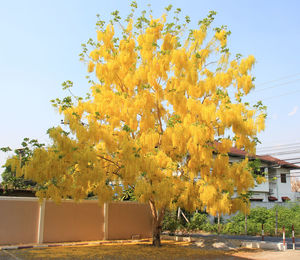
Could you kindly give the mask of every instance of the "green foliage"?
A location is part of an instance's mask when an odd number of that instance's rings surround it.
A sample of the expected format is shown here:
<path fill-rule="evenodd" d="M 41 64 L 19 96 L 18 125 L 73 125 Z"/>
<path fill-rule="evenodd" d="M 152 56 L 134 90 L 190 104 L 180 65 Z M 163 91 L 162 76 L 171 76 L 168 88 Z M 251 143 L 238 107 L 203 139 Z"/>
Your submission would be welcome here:
<path fill-rule="evenodd" d="M 68 96 L 66 97 L 61 100 L 58 98 L 54 99 L 50 101 L 52 104 L 52 106 L 58 108 L 56 107 L 61 107 L 62 110 L 64 110 L 73 106 L 72 96 Z"/>
<path fill-rule="evenodd" d="M 188 225 L 188 229 L 193 230 L 200 230 L 204 229 L 204 228 L 208 222 L 208 219 L 207 214 L 203 213 L 195 213 L 191 219 L 190 223 Z"/>
<path fill-rule="evenodd" d="M 249 161 L 249 166 L 251 170 L 256 171 L 260 171 L 261 163 L 262 162 L 258 159 L 254 159 L 256 160 Z"/>
<path fill-rule="evenodd" d="M 167 230 L 171 232 L 174 232 L 181 227 L 180 222 L 177 220 L 177 216 L 176 211 L 167 211 L 164 218 L 162 230 Z"/>
<path fill-rule="evenodd" d="M 258 207 L 251 209 L 250 213 L 247 217 L 247 235 L 261 235 L 262 223 L 264 226 L 264 231 L 265 235 L 275 236 L 276 216 L 276 210 L 278 215 L 278 231 L 277 235 L 282 235 L 282 227 L 285 226 L 286 236 L 290 238 L 292 231 L 292 225 L 294 225 L 295 235 L 299 237 L 300 235 L 300 205 L 291 203 L 288 207 L 276 206 L 271 209 L 267 209 L 262 207 Z M 195 213 L 190 219 L 190 224 L 181 224 L 177 219 L 176 211 L 167 213 L 164 221 L 163 230 L 169 230 L 173 232 L 180 229 L 187 229 L 191 231 L 199 231 L 199 230 L 212 233 L 217 233 L 218 229 L 218 225 L 209 223 L 207 215 L 203 213 Z M 245 215 L 239 212 L 238 214 L 229 219 L 224 225 L 221 220 L 220 228 L 220 232 L 224 234 L 239 234 L 237 235 L 245 234 Z"/>
<path fill-rule="evenodd" d="M 262 101 L 258 101 L 253 107 L 263 112 L 264 112 L 264 116 L 266 119 L 267 115 L 266 113 L 267 107 L 264 105 L 263 105 Z"/>
<path fill-rule="evenodd" d="M 265 208 L 261 207 L 255 207 L 257 208 L 253 208 L 250 212 L 250 214 L 248 218 L 248 219 L 256 223 L 265 224 L 269 218 L 270 219 L 272 216 L 272 211 L 269 210 Z"/>
<path fill-rule="evenodd" d="M 10 147 L 3 147 L 1 148 L 0 149 L 2 152 L 7 152 L 12 151 Z"/>
<path fill-rule="evenodd" d="M 134 187 L 129 187 L 123 191 L 123 196 L 119 199 L 122 201 L 136 201 L 136 198 L 134 192 Z"/>
<path fill-rule="evenodd" d="M 291 236 L 292 225 L 294 225 L 296 235 L 300 235 L 300 206 L 291 204 L 289 207 L 277 206 L 271 209 L 267 209 L 262 207 L 252 208 L 249 215 L 247 218 L 247 233 L 250 235 L 260 235 L 261 233 L 262 224 L 264 224 L 264 233 L 267 235 L 275 235 L 276 217 L 276 209 L 278 214 L 278 234 L 281 234 L 283 225 L 285 227 L 287 236 Z M 230 219 L 225 225 L 223 229 L 223 233 L 238 234 L 244 234 L 245 230 L 245 216 L 240 213 Z"/>
<path fill-rule="evenodd" d="M 261 165 L 262 165 L 260 160 L 258 159 L 254 159 L 256 160 L 249 161 L 248 165 L 254 178 L 257 178 L 259 176 L 265 176 L 265 172 L 261 170 Z"/>

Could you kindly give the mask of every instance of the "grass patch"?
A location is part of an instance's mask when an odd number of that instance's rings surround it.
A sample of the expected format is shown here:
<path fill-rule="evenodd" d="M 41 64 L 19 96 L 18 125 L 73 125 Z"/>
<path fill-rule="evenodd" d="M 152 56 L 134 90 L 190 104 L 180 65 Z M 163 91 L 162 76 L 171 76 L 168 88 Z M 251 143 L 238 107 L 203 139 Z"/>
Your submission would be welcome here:
<path fill-rule="evenodd" d="M 140 242 L 135 244 L 131 243 L 117 244 L 113 243 L 109 244 L 90 246 L 82 246 L 62 247 L 44 248 L 13 250 L 9 251 L 21 259 L 123 259 L 197 259 L 206 259 L 218 257 L 222 259 L 226 259 L 226 254 L 228 257 L 228 252 L 217 250 L 205 250 L 195 247 L 189 242 L 161 241 L 163 242 L 163 246 L 159 248 L 154 248 L 151 244 L 151 242 Z"/>

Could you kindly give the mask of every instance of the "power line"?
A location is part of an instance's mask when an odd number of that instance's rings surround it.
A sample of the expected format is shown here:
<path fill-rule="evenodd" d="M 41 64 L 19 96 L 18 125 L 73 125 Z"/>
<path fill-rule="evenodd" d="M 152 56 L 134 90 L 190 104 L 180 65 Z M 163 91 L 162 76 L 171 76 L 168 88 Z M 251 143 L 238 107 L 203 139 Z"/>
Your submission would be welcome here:
<path fill-rule="evenodd" d="M 292 161 L 296 161 L 294 160 L 299 161 L 300 161 L 300 158 L 294 157 L 292 158 L 277 158 L 278 160 L 283 161 L 287 161 L 289 163 L 297 163 L 295 162 L 289 162 Z"/>
<path fill-rule="evenodd" d="M 258 84 L 260 86 L 268 84 L 274 82 L 289 78 L 300 75 L 300 73 L 296 73 L 296 74 L 289 75 L 276 79 L 268 81 Z"/>
<path fill-rule="evenodd" d="M 294 141 L 293 143 L 281 144 L 269 146 L 261 147 L 264 148 L 268 148 L 282 146 L 289 146 L 296 145 L 300 145 L 300 142 L 296 142 L 296 144 Z"/>
<path fill-rule="evenodd" d="M 282 151 L 271 153 L 264 154 L 267 155 L 280 155 L 289 154 L 296 153 L 300 153 L 300 149 L 295 149 L 297 150 Z"/>
<path fill-rule="evenodd" d="M 292 157 L 294 158 L 277 158 L 278 160 L 285 161 L 291 163 L 295 163 L 292 161 L 299 161 L 300 159 L 300 158 L 296 157 Z M 261 155 L 259 156 L 263 156 L 265 155 Z"/>
<path fill-rule="evenodd" d="M 300 90 L 296 90 L 298 91 L 288 92 L 284 93 L 276 96 L 268 97 L 261 99 L 260 100 L 262 101 L 271 99 L 280 97 L 295 94 L 293 93 L 297 93 L 300 92 Z M 254 102 L 258 100 L 250 100 L 250 102 Z"/>
<path fill-rule="evenodd" d="M 293 158 L 281 159 L 279 160 L 288 161 L 300 160 L 299 156 L 298 158 Z"/>
<path fill-rule="evenodd" d="M 267 146 L 259 148 L 257 149 L 261 150 L 264 149 L 268 149 L 280 147 L 288 147 L 293 146 L 295 145 L 300 146 L 300 142 L 295 142 L 297 143 L 283 144 L 275 145 L 271 146 Z"/>
<path fill-rule="evenodd" d="M 281 161 L 279 163 L 282 165 L 295 165 L 300 167 L 300 165 L 298 165 L 300 162 L 299 160 L 295 161 L 291 161 L 287 160 L 287 161 L 284 159 L 278 159 Z"/>
<path fill-rule="evenodd" d="M 298 162 L 287 162 L 285 165 L 282 161 L 281 164 L 281 165 L 285 166 L 294 165 L 298 166 L 300 165 L 296 165 L 300 163 L 300 161 L 296 161 Z"/>
<path fill-rule="evenodd" d="M 281 152 L 290 151 L 292 149 L 300 149 L 300 147 L 298 144 L 297 146 L 287 147 L 277 148 L 273 148 L 258 150 L 257 148 L 257 153 L 262 153 L 260 154 L 265 153 L 277 152 Z"/>
<path fill-rule="evenodd" d="M 300 79 L 296 79 L 296 80 L 286 82 L 278 84 L 273 86 L 267 87 L 260 89 L 254 89 L 254 92 L 251 93 L 263 91 L 268 89 L 275 88 L 281 86 L 282 86 L 293 83 L 299 81 L 300 81 Z"/>

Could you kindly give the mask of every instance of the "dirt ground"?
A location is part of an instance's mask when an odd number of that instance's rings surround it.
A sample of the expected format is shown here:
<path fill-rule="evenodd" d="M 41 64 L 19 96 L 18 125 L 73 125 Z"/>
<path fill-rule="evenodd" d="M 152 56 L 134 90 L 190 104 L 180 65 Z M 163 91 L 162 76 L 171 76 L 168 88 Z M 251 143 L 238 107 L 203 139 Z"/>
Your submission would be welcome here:
<path fill-rule="evenodd" d="M 285 252 L 279 252 L 258 250 L 231 248 L 226 245 L 224 246 L 222 241 L 206 241 L 203 243 L 198 244 L 190 242 L 163 241 L 163 246 L 159 248 L 153 248 L 150 242 L 128 243 L 118 244 L 114 243 L 102 245 L 92 246 L 53 247 L 43 248 L 37 248 L 13 250 L 6 250 L 0 251 L 0 260 L 8 260 L 47 259 L 122 259 L 120 260 L 129 259 L 180 259 L 212 259 L 229 260 L 233 259 L 240 260 L 252 259 L 269 260 L 274 259 L 279 260 L 284 259 L 293 260 L 300 259 L 300 251 L 295 251 L 289 250 Z"/>

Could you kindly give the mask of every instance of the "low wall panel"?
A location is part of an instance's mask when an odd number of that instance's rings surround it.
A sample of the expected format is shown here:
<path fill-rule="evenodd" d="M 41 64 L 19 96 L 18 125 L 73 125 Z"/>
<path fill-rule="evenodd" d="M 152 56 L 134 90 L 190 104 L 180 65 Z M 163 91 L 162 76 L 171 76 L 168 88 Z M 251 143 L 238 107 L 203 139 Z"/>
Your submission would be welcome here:
<path fill-rule="evenodd" d="M 147 205 L 134 202 L 113 202 L 108 204 L 107 229 L 107 240 L 120 239 L 131 239 L 133 236 L 138 235 L 142 238 L 148 238 L 152 236 L 152 217 L 150 207 Z"/>
<path fill-rule="evenodd" d="M 114 202 L 106 204 L 102 207 L 99 206 L 97 201 L 85 201 L 78 203 L 71 201 L 65 201 L 60 204 L 57 204 L 51 201 L 46 201 L 41 208 L 37 198 L 8 197 L 0 198 L 0 245 L 47 243 L 112 239 L 131 239 L 133 236 L 143 238 L 151 237 L 152 233 L 152 217 L 150 209 L 148 205 L 134 202 Z"/>
<path fill-rule="evenodd" d="M 0 200 L 0 245 L 17 244 L 37 243 L 38 224 L 39 212 L 39 203 L 37 199 L 29 198 L 25 199 L 2 197 Z"/>
<path fill-rule="evenodd" d="M 75 202 L 62 202 L 60 205 L 50 201 L 47 201 L 45 206 L 44 229 L 44 237 L 43 242 L 58 242 L 77 241 L 100 240 L 104 239 L 104 218 L 103 207 L 99 207 L 98 203 L 93 201 L 77 203 Z"/>

